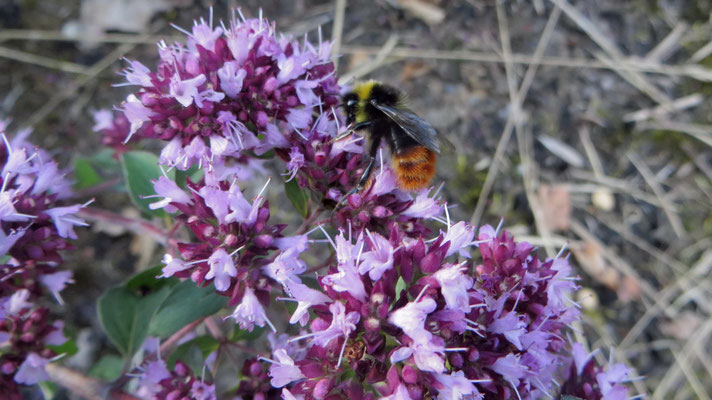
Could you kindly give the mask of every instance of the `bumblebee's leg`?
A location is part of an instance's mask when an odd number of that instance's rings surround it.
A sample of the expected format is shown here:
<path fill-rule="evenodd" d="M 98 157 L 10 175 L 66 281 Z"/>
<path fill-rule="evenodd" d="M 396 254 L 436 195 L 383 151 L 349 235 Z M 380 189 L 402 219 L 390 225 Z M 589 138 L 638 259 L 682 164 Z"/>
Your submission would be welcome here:
<path fill-rule="evenodd" d="M 331 143 L 336 142 L 342 140 L 347 137 L 349 136 L 355 131 L 361 130 L 370 126 L 373 122 L 374 121 L 364 121 L 354 125 L 350 128 L 348 129 L 342 134 L 336 137 L 329 142 Z"/>
<path fill-rule="evenodd" d="M 380 145 L 380 137 L 376 137 L 371 141 L 369 151 L 368 159 L 368 163 L 361 177 L 357 186 L 352 189 L 346 194 L 345 194 L 337 204 L 334 209 L 338 209 L 346 200 L 349 196 L 357 192 L 362 190 L 365 186 L 369 179 L 376 161 L 376 156 L 378 152 Z"/>
<path fill-rule="evenodd" d="M 370 121 L 363 121 L 355 124 L 351 129 L 352 131 L 356 131 L 361 130 L 370 126 L 374 121 L 372 120 L 368 120 Z"/>
<path fill-rule="evenodd" d="M 369 179 L 373 169 L 376 160 L 375 156 L 370 155 L 369 158 L 368 163 L 360 180 L 357 186 L 354 190 L 361 191 L 365 186 Z"/>

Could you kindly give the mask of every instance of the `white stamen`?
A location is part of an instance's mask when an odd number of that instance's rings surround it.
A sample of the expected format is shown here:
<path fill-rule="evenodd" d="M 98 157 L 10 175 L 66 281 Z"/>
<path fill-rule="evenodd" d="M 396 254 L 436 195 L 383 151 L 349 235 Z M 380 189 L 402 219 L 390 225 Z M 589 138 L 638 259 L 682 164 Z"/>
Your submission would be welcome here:
<path fill-rule="evenodd" d="M 380 166 L 379 177 L 382 175 L 383 171 L 384 162 L 383 159 L 383 147 L 379 148 Z"/>
<path fill-rule="evenodd" d="M 290 125 L 294 130 L 304 141 L 308 141 L 308 139 L 300 132 L 299 131 L 291 122 Z"/>
<path fill-rule="evenodd" d="M 449 208 L 445 207 L 444 210 L 445 211 L 447 224 L 448 230 L 448 232 L 451 226 L 451 222 L 448 209 Z"/>
<path fill-rule="evenodd" d="M 555 257 L 554 259 L 558 259 L 564 252 L 568 245 L 568 241 L 567 243 L 566 241 L 558 253 Z"/>
<path fill-rule="evenodd" d="M 445 348 L 444 351 L 447 352 L 454 352 L 467 351 L 470 349 L 465 347 L 461 347 L 459 348 Z"/>
<path fill-rule="evenodd" d="M 503 224 L 504 220 L 505 219 L 501 218 L 499 223 L 495 231 L 495 238 L 497 237 L 501 228 Z"/>
<path fill-rule="evenodd" d="M 339 368 L 342 360 L 346 345 L 348 341 L 348 337 L 346 335 L 344 338 L 344 342 L 341 349 L 336 367 Z"/>
<path fill-rule="evenodd" d="M 192 33 L 191 33 L 187 31 L 175 24 L 171 23 L 170 22 L 170 26 L 184 34 L 190 37 L 193 37 Z"/>
<path fill-rule="evenodd" d="M 516 394 L 518 399 L 521 400 L 521 397 L 518 391 L 518 390 L 514 384 L 511 383 L 513 382 L 509 382 L 512 387 L 514 390 Z"/>
<path fill-rule="evenodd" d="M 318 229 L 319 229 L 319 227 L 315 227 L 305 233 L 304 235 L 308 236 L 310 234 Z"/>
<path fill-rule="evenodd" d="M 202 260 L 198 260 L 187 263 L 184 264 L 186 265 L 192 265 L 204 262 L 208 262 L 208 259 L 200 259 Z"/>
<path fill-rule="evenodd" d="M 479 332 L 474 328 L 470 327 L 468 327 L 465 329 L 474 333 L 482 338 L 485 338 L 485 336 Z"/>
<path fill-rule="evenodd" d="M 551 316 L 549 313 L 544 319 L 534 330 L 534 331 L 538 331 L 543 325 L 545 323 L 546 323 Z"/>
<path fill-rule="evenodd" d="M 360 259 L 364 245 L 364 242 L 362 242 L 358 252 L 356 261 L 356 265 L 358 265 L 360 261 Z"/>
<path fill-rule="evenodd" d="M 312 333 L 300 336 L 295 337 L 288 340 L 287 343 L 290 343 L 298 341 L 304 339 L 310 338 L 317 335 L 320 332 L 314 332 L 316 333 Z"/>
<path fill-rule="evenodd" d="M 552 395 L 547 391 L 541 388 L 545 387 L 545 385 L 537 378 L 535 378 L 535 380 L 539 385 L 539 389 L 543 391 L 545 395 L 551 399 L 554 399 Z"/>
<path fill-rule="evenodd" d="M 231 257 L 233 256 L 241 250 L 245 248 L 244 244 L 243 246 L 240 247 L 233 251 L 234 252 L 229 253 L 230 258 Z"/>
<path fill-rule="evenodd" d="M 609 360 L 608 364 L 610 365 L 613 365 L 614 361 L 614 356 L 615 348 L 611 347 L 609 355 Z"/>
<path fill-rule="evenodd" d="M 51 363 L 57 361 L 66 356 L 66 353 L 62 353 L 52 358 L 48 359 L 48 362 Z"/>
<path fill-rule="evenodd" d="M 442 182 L 432 197 L 435 198 L 438 196 L 441 190 L 444 186 L 444 182 Z M 452 207 L 455 207 L 455 205 L 452 205 Z M 447 205 L 446 208 L 448 207 Z"/>
<path fill-rule="evenodd" d="M 631 382 L 640 381 L 647 379 L 647 377 L 645 376 L 639 376 L 635 377 L 629 378 L 619 381 L 619 383 L 627 383 Z"/>
<path fill-rule="evenodd" d="M 448 222 L 439 217 L 433 217 L 432 219 L 447 226 Z M 433 238 L 435 239 L 431 239 L 430 241 L 434 241 L 438 238 Z"/>
<path fill-rule="evenodd" d="M 265 314 L 265 321 L 269 326 L 273 332 L 274 333 L 276 333 L 276 328 L 271 321 Z"/>
<path fill-rule="evenodd" d="M 334 249 L 336 249 L 336 245 L 327 233 L 325 229 L 324 229 L 322 225 L 319 225 L 318 227 L 324 234 L 327 239 Z"/>
<path fill-rule="evenodd" d="M 275 300 L 281 301 L 285 301 L 298 302 L 298 300 L 296 299 L 284 297 L 276 297 Z"/>
<path fill-rule="evenodd" d="M 307 241 L 310 243 L 327 243 L 331 242 L 330 240 L 326 239 L 311 239 Z"/>
<path fill-rule="evenodd" d="M 424 294 L 426 290 L 430 287 L 430 284 L 426 284 L 416 298 L 413 302 L 413 303 L 417 303 Z"/>
<path fill-rule="evenodd" d="M 332 105 L 331 109 L 337 128 L 337 132 L 341 131 L 340 130 L 340 125 L 339 120 L 337 115 L 336 114 L 335 109 Z"/>
<path fill-rule="evenodd" d="M 271 181 L 271 177 L 269 177 L 267 181 L 258 194 L 256 195 L 255 200 L 260 197 L 261 197 L 263 193 L 266 189 L 268 185 Z"/>
<path fill-rule="evenodd" d="M 262 361 L 277 365 L 281 365 L 282 364 L 274 360 L 264 357 L 261 356 L 257 358 L 259 359 L 257 360 Z"/>
<path fill-rule="evenodd" d="M 4 133 L 2 133 L 2 139 L 6 146 L 8 153 L 8 154 L 12 154 L 13 150 L 8 139 Z"/>
<path fill-rule="evenodd" d="M 512 312 L 514 312 L 517 306 L 524 289 L 523 287 L 519 292 L 515 301 L 515 304 L 513 305 Z"/>

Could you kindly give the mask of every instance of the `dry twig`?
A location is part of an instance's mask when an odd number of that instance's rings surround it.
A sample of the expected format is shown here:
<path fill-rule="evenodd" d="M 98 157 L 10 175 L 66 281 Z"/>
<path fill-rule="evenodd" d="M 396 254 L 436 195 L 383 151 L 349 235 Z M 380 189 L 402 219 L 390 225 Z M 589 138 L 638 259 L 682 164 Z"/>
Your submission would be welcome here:
<path fill-rule="evenodd" d="M 660 185 L 652 172 L 634 153 L 630 152 L 627 155 L 632 164 L 636 167 L 659 201 L 674 231 L 678 238 L 684 238 L 687 234 L 674 205 L 670 203 L 665 195 L 664 191 Z"/>

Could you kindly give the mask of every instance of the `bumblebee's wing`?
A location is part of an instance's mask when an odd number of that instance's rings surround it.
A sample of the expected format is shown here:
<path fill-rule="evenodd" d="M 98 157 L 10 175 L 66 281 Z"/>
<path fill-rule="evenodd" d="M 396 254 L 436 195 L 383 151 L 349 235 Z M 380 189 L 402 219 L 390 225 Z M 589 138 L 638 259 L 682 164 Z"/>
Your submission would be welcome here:
<path fill-rule="evenodd" d="M 440 144 L 435 129 L 426 121 L 410 110 L 403 108 L 398 108 L 384 105 L 371 100 L 371 104 L 386 115 L 404 130 L 403 131 L 419 143 L 424 146 L 437 153 L 440 153 Z"/>

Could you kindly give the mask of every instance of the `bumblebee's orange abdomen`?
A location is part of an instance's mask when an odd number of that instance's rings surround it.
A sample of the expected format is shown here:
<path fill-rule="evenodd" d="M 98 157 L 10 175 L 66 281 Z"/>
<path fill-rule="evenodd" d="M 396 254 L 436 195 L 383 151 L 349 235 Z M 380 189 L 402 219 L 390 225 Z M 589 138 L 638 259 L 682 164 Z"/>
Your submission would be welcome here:
<path fill-rule="evenodd" d="M 422 146 L 414 146 L 394 155 L 393 160 L 393 165 L 397 178 L 397 183 L 400 188 L 411 191 L 423 189 L 428 186 L 435 173 L 436 159 L 435 153 L 426 147 Z"/>

